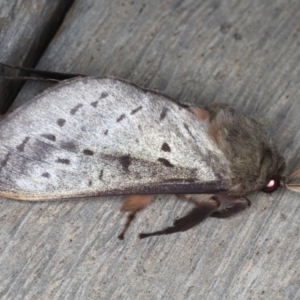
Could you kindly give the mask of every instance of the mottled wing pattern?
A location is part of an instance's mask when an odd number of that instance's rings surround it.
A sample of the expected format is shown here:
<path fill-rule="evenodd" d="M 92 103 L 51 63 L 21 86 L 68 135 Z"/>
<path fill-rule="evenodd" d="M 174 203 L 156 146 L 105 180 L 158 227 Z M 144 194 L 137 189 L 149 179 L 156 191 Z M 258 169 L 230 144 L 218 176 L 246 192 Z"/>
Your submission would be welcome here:
<path fill-rule="evenodd" d="M 0 195 L 13 198 L 32 200 L 42 200 L 82 196 L 157 193 L 186 193 L 225 189 L 228 188 L 228 162 L 212 142 L 207 133 L 207 123 L 199 119 L 187 109 L 165 96 L 155 92 L 142 89 L 133 84 L 112 78 L 97 78 L 87 77 L 69 80 L 48 89 L 6 117 L 0 124 Z"/>

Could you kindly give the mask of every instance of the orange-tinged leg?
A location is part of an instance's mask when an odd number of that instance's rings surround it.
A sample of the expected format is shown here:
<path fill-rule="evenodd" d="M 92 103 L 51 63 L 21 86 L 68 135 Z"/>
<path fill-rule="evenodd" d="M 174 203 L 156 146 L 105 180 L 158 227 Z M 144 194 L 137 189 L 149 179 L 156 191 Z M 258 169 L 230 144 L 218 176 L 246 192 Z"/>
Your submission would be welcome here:
<path fill-rule="evenodd" d="M 121 210 L 126 212 L 130 212 L 130 213 L 127 218 L 127 220 L 121 233 L 119 236 L 119 239 L 124 239 L 125 234 L 136 214 L 139 211 L 146 207 L 151 201 L 153 196 L 151 195 L 131 195 L 126 197 L 121 208 Z"/>

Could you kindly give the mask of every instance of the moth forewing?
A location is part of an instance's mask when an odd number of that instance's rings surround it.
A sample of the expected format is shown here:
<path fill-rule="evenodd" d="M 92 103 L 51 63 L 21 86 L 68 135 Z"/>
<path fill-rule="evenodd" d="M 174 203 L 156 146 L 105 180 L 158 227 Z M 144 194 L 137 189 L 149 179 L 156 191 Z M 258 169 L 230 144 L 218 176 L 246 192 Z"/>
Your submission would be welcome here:
<path fill-rule="evenodd" d="M 166 97 L 157 93 L 148 91 L 118 79 L 89 77 L 69 80 L 50 88 L 16 110 L 0 124 L 0 138 L 2 142 L 0 147 L 1 163 L 0 194 L 9 197 L 28 200 L 41 200 L 87 196 L 134 194 L 183 193 L 189 191 L 198 193 L 225 190 L 229 188 L 230 180 L 229 162 L 208 136 L 208 123 L 195 116 L 192 112 Z"/>

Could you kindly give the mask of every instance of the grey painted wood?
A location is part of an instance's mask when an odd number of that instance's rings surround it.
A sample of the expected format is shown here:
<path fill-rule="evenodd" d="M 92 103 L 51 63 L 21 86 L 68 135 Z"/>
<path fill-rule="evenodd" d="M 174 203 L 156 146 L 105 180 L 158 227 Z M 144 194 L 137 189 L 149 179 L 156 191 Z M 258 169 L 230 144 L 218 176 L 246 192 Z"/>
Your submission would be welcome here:
<path fill-rule="evenodd" d="M 72 0 L 61 1 L 57 0 L 48 1 L 46 0 L 20 1 L 16 0 L 0 0 L 0 55 L 1 61 L 15 65 L 24 65 L 31 67 L 35 65 L 40 57 L 45 48 L 50 41 L 62 20 L 65 14 L 67 9 L 71 4 Z M 0 80 L 0 92 L 1 96 L 0 103 L 0 113 L 5 112 L 11 102 L 16 96 L 22 85 L 22 82 L 10 82 Z M 10 76 L 17 73 L 10 70 L 6 75 Z M 2 74 L 2 69 L 0 69 Z"/>
<path fill-rule="evenodd" d="M 299 195 L 282 190 L 270 195 L 260 194 L 251 196 L 252 205 L 249 211 L 227 220 L 210 219 L 194 229 L 185 233 L 139 241 L 137 234 L 144 231 L 156 230 L 165 226 L 188 210 L 187 204 L 177 201 L 174 196 L 158 196 L 156 202 L 138 216 L 123 242 L 116 239 L 126 219 L 119 211 L 121 197 L 113 197 L 37 203 L 1 199 L 0 261 L 1 267 L 0 298 L 5 299 L 300 299 Z M 246 113 L 252 114 L 264 123 L 266 128 L 277 141 L 280 150 L 286 158 L 290 170 L 299 165 L 300 59 L 300 1 L 195 1 L 106 1 L 78 0 L 73 6 L 60 30 L 40 61 L 39 67 L 55 71 L 64 71 L 104 76 L 113 75 L 131 80 L 142 86 L 159 89 L 176 99 L 205 105 L 217 100 L 227 102 Z M 18 98 L 14 108 L 44 88 L 44 84 L 28 83 Z"/>

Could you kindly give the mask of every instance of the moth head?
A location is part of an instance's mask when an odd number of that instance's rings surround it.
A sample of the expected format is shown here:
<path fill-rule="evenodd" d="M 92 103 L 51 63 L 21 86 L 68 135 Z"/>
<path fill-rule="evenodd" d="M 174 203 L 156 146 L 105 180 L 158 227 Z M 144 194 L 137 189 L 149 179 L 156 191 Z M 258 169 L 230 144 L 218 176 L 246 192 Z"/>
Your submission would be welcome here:
<path fill-rule="evenodd" d="M 295 183 L 293 181 L 298 179 L 298 181 L 299 183 L 300 172 L 300 167 L 297 168 L 297 169 L 288 176 L 286 182 L 285 181 L 285 186 L 289 189 L 296 192 L 300 192 L 300 184 L 298 183 Z"/>
<path fill-rule="evenodd" d="M 252 192 L 261 190 L 268 193 L 275 191 L 280 185 L 280 183 L 286 181 L 286 166 L 284 158 L 280 155 L 274 142 L 265 132 L 261 124 L 251 117 L 248 117 L 228 106 L 223 104 L 215 104 L 207 109 L 211 114 L 209 132 L 211 136 L 219 148 L 230 162 L 230 167 L 232 175 L 232 184 L 231 193 L 241 195 L 246 195 Z"/>

